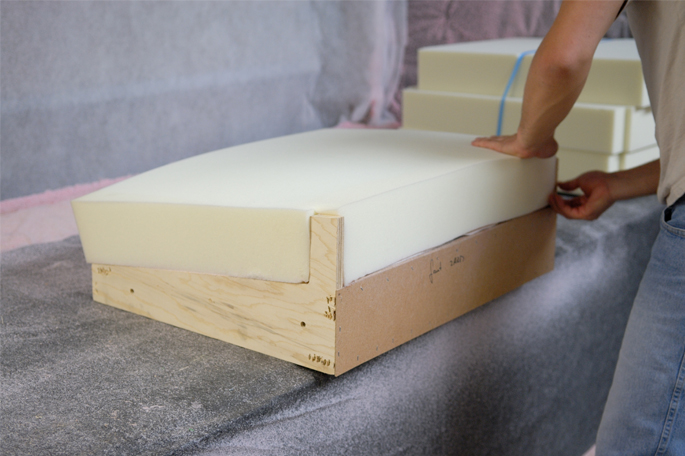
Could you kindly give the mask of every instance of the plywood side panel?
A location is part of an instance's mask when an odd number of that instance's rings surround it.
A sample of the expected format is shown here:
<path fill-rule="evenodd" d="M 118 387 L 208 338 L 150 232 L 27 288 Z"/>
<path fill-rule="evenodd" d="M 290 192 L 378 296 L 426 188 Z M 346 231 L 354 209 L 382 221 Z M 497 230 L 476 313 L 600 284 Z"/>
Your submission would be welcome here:
<path fill-rule="evenodd" d="M 556 216 L 551 209 L 547 208 L 495 226 L 474 235 L 463 237 L 387 269 L 382 270 L 352 283 L 337 291 L 336 350 L 336 376 L 408 341 L 516 288 L 522 284 L 553 269 L 556 229 Z"/>
<path fill-rule="evenodd" d="M 93 296 L 96 301 L 231 343 L 326 373 L 334 373 L 334 345 L 335 291 L 343 281 L 339 275 L 342 259 L 342 218 L 335 216 L 313 216 L 311 220 L 311 270 L 309 283 L 296 284 L 237 278 L 206 274 L 105 265 L 93 265 Z"/>

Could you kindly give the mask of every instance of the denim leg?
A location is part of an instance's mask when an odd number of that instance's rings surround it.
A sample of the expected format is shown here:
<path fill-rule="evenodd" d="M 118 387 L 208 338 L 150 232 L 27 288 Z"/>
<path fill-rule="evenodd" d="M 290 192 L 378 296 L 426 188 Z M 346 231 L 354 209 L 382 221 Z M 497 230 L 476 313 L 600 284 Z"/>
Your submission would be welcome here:
<path fill-rule="evenodd" d="M 685 198 L 681 198 L 678 202 L 664 211 L 661 222 L 661 229 L 653 247 L 651 258 L 640 285 L 630 316 L 613 381 L 598 433 L 596 456 L 660 455 L 685 455 L 685 303 Z"/>

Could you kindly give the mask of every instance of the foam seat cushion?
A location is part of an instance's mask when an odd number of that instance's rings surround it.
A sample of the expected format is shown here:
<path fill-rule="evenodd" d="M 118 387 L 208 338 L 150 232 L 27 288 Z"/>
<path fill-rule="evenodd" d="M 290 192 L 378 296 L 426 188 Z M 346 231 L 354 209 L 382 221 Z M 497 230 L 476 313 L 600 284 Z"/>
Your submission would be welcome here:
<path fill-rule="evenodd" d="M 555 136 L 561 148 L 615 154 L 642 149 L 656 144 L 655 133 L 655 124 L 651 109 L 626 106 L 583 103 L 576 103 L 568 115 L 556 129 Z M 479 95 L 451 92 L 439 92 L 408 88 L 403 91 L 403 127 L 411 129 L 452 132 L 485 136 L 496 134 L 501 98 L 490 95 Z M 504 106 L 502 126 L 502 134 L 515 134 L 521 117 L 522 98 L 508 97 Z"/>
<path fill-rule="evenodd" d="M 471 146 L 472 136 L 444 133 L 401 130 L 357 130 L 325 129 L 222 149 L 169 164 L 72 201 L 87 262 L 200 272 L 296 283 L 309 280 L 309 219 L 314 213 L 344 216 L 344 273 L 345 284 L 423 250 L 437 246 L 476 228 L 523 215 L 545 206 L 555 183 L 555 159 L 525 161 Z"/>
<path fill-rule="evenodd" d="M 477 41 L 425 47 L 418 50 L 418 88 L 422 90 L 445 91 L 486 95 L 502 96 L 517 59 L 521 54 L 538 48 L 542 38 L 509 38 L 495 40 Z M 640 59 L 633 39 L 609 39 L 601 41 L 597 48 L 586 84 L 579 98 L 580 102 L 637 106 L 644 107 L 650 104 L 642 72 Z M 523 60 L 508 95 L 521 98 L 533 55 L 526 55 Z"/>
<path fill-rule="evenodd" d="M 659 149 L 656 145 L 638 150 L 617 155 L 610 155 L 584 151 L 561 149 L 556 154 L 559 160 L 558 179 L 564 181 L 572 179 L 588 171 L 598 170 L 608 172 L 614 172 L 634 168 L 652 161 L 659 159 Z"/>

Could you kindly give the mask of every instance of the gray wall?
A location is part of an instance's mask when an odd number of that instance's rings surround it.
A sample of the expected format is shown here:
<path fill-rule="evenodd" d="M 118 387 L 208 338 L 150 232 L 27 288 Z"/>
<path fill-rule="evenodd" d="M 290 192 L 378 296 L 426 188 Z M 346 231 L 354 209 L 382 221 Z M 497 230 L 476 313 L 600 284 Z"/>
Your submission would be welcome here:
<path fill-rule="evenodd" d="M 43 2 L 1 1 L 0 6 L 0 150 L 2 171 L 0 193 L 3 200 L 70 185 L 141 172 L 188 156 L 246 142 L 335 125 L 341 120 L 368 121 L 379 125 L 394 120 L 388 110 L 398 84 L 406 36 L 406 2 L 273 1 L 187 2 L 131 1 L 49 1 Z"/>

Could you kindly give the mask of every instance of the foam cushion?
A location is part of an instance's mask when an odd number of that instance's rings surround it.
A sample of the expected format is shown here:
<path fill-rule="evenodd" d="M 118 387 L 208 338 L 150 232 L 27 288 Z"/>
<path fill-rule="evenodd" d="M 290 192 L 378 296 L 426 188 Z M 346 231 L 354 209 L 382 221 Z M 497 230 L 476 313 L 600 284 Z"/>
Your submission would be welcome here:
<path fill-rule="evenodd" d="M 660 152 L 658 146 L 652 146 L 636 151 L 620 155 L 621 162 L 620 165 L 620 169 L 623 170 L 634 168 L 652 161 L 660 159 Z"/>
<path fill-rule="evenodd" d="M 648 148 L 652 148 L 656 146 L 655 128 L 655 121 L 651 107 L 638 108 L 632 107 L 626 111 L 626 132 L 624 152 L 633 152 Z"/>
<path fill-rule="evenodd" d="M 570 180 L 588 171 L 595 170 L 610 172 L 620 171 L 620 156 L 616 155 L 611 155 L 582 151 L 560 149 L 556 155 L 559 161 L 558 177 L 559 181 L 565 181 Z"/>
<path fill-rule="evenodd" d="M 448 241 L 478 227 L 506 220 L 544 207 L 555 182 L 555 160 L 521 160 L 470 146 L 471 136 L 431 132 L 326 129 L 233 147 L 169 164 L 72 201 L 87 262 L 182 270 L 290 282 L 309 280 L 309 217 L 313 214 L 336 214 L 344 217 L 344 275 L 346 283 L 416 253 Z"/>
<path fill-rule="evenodd" d="M 557 153 L 559 160 L 559 164 L 558 177 L 560 181 L 570 180 L 588 171 L 597 170 L 608 172 L 630 169 L 660 158 L 658 146 L 652 146 L 631 152 L 617 155 L 609 155 L 584 151 L 560 149 Z"/>
<path fill-rule="evenodd" d="M 418 87 L 423 90 L 447 91 L 487 95 L 502 96 L 505 87 L 518 57 L 521 53 L 538 48 L 542 38 L 511 38 L 505 39 L 460 43 L 426 47 L 418 50 Z M 585 86 L 579 98 L 580 102 L 642 106 L 649 106 L 649 100 L 644 81 L 639 56 L 633 39 L 613 39 L 601 41 L 595 54 L 592 67 Z M 510 92 L 510 96 L 521 97 L 533 55 L 527 55 L 523 60 Z"/>
<path fill-rule="evenodd" d="M 562 148 L 608 153 L 618 153 L 635 150 L 656 144 L 654 120 L 650 109 L 639 109 L 627 106 L 576 103 L 569 114 L 556 130 L 555 137 Z M 496 133 L 501 98 L 488 95 L 478 95 L 449 92 L 438 92 L 408 88 L 403 92 L 403 127 L 413 129 L 462 133 L 488 136 Z M 505 104 L 502 128 L 502 134 L 515 134 L 520 121 L 522 98 L 508 97 Z"/>

